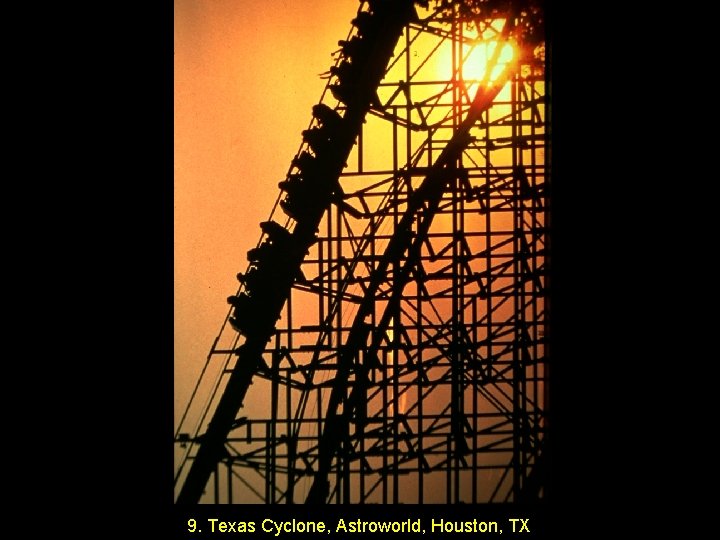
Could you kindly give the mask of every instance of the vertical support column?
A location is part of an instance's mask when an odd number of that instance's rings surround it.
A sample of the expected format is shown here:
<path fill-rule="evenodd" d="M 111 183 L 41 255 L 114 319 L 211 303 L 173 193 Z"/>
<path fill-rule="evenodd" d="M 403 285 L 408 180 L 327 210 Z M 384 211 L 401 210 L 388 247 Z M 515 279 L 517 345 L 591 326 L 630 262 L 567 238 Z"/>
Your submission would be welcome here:
<path fill-rule="evenodd" d="M 484 283 L 486 294 L 484 304 L 484 324 L 482 331 L 486 345 L 484 351 L 487 364 L 482 367 L 484 377 L 489 379 L 494 369 L 494 364 L 497 359 L 494 331 L 495 317 L 495 307 L 496 297 L 498 302 L 503 300 L 492 291 L 496 286 L 492 278 L 490 269 L 493 268 L 494 238 L 495 226 L 490 209 L 493 200 L 492 183 L 496 174 L 491 162 L 491 155 L 490 143 L 491 139 L 490 110 L 485 110 L 482 114 L 483 123 L 485 127 L 484 132 L 485 140 L 489 142 L 486 146 L 486 157 L 483 169 L 481 169 L 484 181 L 477 193 L 481 210 L 481 218 L 484 222 L 484 245 L 485 249 L 484 266 L 486 270 Z M 492 417 L 489 422 L 494 422 L 497 417 Z M 494 469 L 490 474 L 495 474 Z"/>
<path fill-rule="evenodd" d="M 270 475 L 268 474 L 273 466 L 272 450 L 270 449 L 271 441 L 271 434 L 272 426 L 271 428 L 272 421 L 269 420 L 264 422 L 264 437 L 268 449 L 265 453 L 265 467 L 266 475 L 264 501 L 269 502 L 272 500 L 273 487 L 269 479 Z"/>
<path fill-rule="evenodd" d="M 452 501 L 452 474 L 453 470 L 452 463 L 452 449 L 453 439 L 452 434 L 448 434 L 446 438 L 446 460 L 447 464 L 446 471 L 446 503 L 451 505 Z"/>
<path fill-rule="evenodd" d="M 351 504 L 351 465 L 352 465 L 350 457 L 352 454 L 352 445 L 348 425 L 348 430 L 343 435 L 343 450 L 342 475 L 342 499 L 338 502 L 345 504 Z"/>
<path fill-rule="evenodd" d="M 270 468 L 266 472 L 266 481 L 269 485 L 268 490 L 270 497 L 265 501 L 268 503 L 275 503 L 275 487 L 277 484 L 277 467 L 275 466 L 277 462 L 277 428 L 279 421 L 278 415 L 279 403 L 279 385 L 280 375 L 279 371 L 280 359 L 280 354 L 278 349 L 280 341 L 278 336 L 276 343 L 276 349 L 272 351 L 271 370 L 271 419 L 268 426 L 269 430 L 269 435 L 266 441 L 267 448 L 271 458 Z"/>
<path fill-rule="evenodd" d="M 294 504 L 294 494 L 296 475 L 296 454 L 297 440 L 294 434 L 292 415 L 292 399 L 291 372 L 289 368 L 285 372 L 286 400 L 286 431 L 288 456 L 287 465 L 288 469 L 287 486 L 287 493 L 286 498 L 287 504 Z"/>
<path fill-rule="evenodd" d="M 479 413 L 478 402 L 478 387 L 480 380 L 478 370 L 478 362 L 473 362 L 472 373 L 472 429 L 473 434 L 472 441 L 472 470 L 471 503 L 475 505 L 478 501 L 478 439 L 477 435 L 478 429 L 478 417 Z M 478 329 L 475 323 L 478 319 L 477 299 L 473 298 L 471 302 L 472 320 L 473 323 L 471 337 L 472 335 L 473 350 L 472 354 L 475 355 L 478 345 Z"/>
<path fill-rule="evenodd" d="M 316 433 L 317 443 L 318 447 L 319 447 L 323 430 L 323 407 L 322 392 L 322 388 L 318 387 L 316 393 L 317 405 L 316 403 L 317 411 Z"/>
<path fill-rule="evenodd" d="M 453 472 L 452 479 L 453 488 L 452 503 L 460 503 L 460 473 L 464 456 L 464 441 L 462 435 L 462 371 L 463 357 L 461 349 L 462 333 L 461 307 L 458 296 L 458 290 L 462 286 L 459 273 L 459 242 L 462 231 L 459 227 L 458 218 L 458 185 L 457 168 L 460 162 L 459 158 L 451 165 L 455 169 L 449 181 L 451 188 L 450 200 L 451 208 L 451 252 L 452 262 L 450 266 L 452 272 L 450 333 L 451 333 L 450 357 L 451 381 L 451 432 L 453 444 L 451 468 Z M 463 49 L 462 45 L 463 25 L 454 18 L 452 29 L 452 82 L 462 79 L 462 67 Z M 462 112 L 461 108 L 462 98 L 460 85 L 453 84 L 452 124 L 454 133 L 462 121 Z"/>
<path fill-rule="evenodd" d="M 227 494 L 228 504 L 233 504 L 233 489 L 232 466 L 232 460 L 228 459 L 226 464 L 227 472 Z"/>
<path fill-rule="evenodd" d="M 382 370 L 381 380 L 382 388 L 382 401 L 383 405 L 381 413 L 381 427 L 382 446 L 387 448 L 388 440 L 389 425 L 387 412 L 389 407 L 387 377 L 388 379 L 388 359 L 387 348 L 381 348 L 382 365 L 380 369 Z M 387 452 L 382 452 L 382 504 L 389 504 L 388 495 L 389 488 L 387 471 L 389 466 L 389 457 Z"/>
<path fill-rule="evenodd" d="M 399 375 L 400 371 L 399 360 L 399 344 L 401 322 L 400 301 L 394 307 L 391 321 L 389 326 L 391 330 L 390 349 L 390 358 L 393 368 L 392 372 L 393 418 L 391 418 L 393 477 L 393 503 L 399 503 L 399 463 L 400 459 L 398 434 L 399 430 L 400 406 L 400 394 Z M 404 180 L 399 167 L 398 128 L 397 122 L 392 123 L 392 153 L 394 181 L 394 196 L 395 200 L 393 216 L 394 228 L 395 231 L 400 220 L 399 213 L 399 207 L 401 199 L 406 197 L 403 190 Z M 393 264 L 393 276 L 397 276 L 401 269 L 402 257 L 399 252 Z M 397 280 L 393 279 L 393 295 L 402 295 L 402 289 L 397 287 Z M 393 114 L 397 117 L 397 109 L 393 109 Z"/>
<path fill-rule="evenodd" d="M 513 260 L 512 268 L 513 284 L 513 335 L 512 358 L 512 396 L 513 440 L 512 471 L 512 487 L 511 494 L 513 502 L 517 502 L 520 491 L 521 463 L 521 443 L 519 439 L 521 426 L 520 395 L 519 381 L 520 377 L 520 353 L 519 349 L 520 339 L 521 311 L 519 306 L 520 300 L 520 293 L 519 289 L 520 283 L 521 266 L 518 256 L 520 252 L 520 227 L 518 218 L 519 210 L 519 197 L 518 180 L 514 172 L 518 162 L 516 149 L 514 144 L 512 150 L 510 202 L 512 210 Z M 513 84 L 511 102 L 511 136 L 516 138 L 517 134 L 516 114 L 514 101 L 515 93 Z"/>
<path fill-rule="evenodd" d="M 214 469 L 213 476 L 213 498 L 214 498 L 213 502 L 216 504 L 220 504 L 220 488 L 219 484 L 220 480 L 220 473 L 221 461 L 218 461 Z"/>
<path fill-rule="evenodd" d="M 451 430 L 453 442 L 453 460 L 452 464 L 453 476 L 453 503 L 460 503 L 460 471 L 462 463 L 463 448 L 462 443 L 462 393 L 461 389 L 462 381 L 462 364 L 463 360 L 461 349 L 460 309 L 457 291 L 461 285 L 458 274 L 458 262 L 459 232 L 457 226 L 457 181 L 454 177 L 452 181 L 453 188 L 451 197 L 452 219 L 452 247 L 451 254 L 452 258 L 451 301 L 451 317 L 450 324 L 452 340 L 450 347 L 451 391 Z"/>
<path fill-rule="evenodd" d="M 517 142 L 522 139 L 521 122 L 522 108 L 518 106 L 519 92 L 517 75 L 510 81 L 511 95 L 512 140 L 516 142 L 512 147 L 512 177 L 511 202 L 513 210 L 513 239 L 514 319 L 513 374 L 513 502 L 519 502 L 525 482 L 526 470 L 526 408 L 525 367 L 526 354 L 525 279 L 527 260 L 525 241 L 522 180 L 517 173 L 523 166 L 522 150 Z"/>

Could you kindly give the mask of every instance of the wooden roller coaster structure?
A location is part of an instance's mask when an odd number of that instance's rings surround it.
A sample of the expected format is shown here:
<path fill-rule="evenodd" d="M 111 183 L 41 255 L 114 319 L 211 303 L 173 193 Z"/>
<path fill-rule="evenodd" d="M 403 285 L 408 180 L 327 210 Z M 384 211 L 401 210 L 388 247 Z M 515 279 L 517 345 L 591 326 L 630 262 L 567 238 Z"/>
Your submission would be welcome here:
<path fill-rule="evenodd" d="M 541 499 L 546 490 L 548 385 L 549 134 L 543 8 L 538 1 L 451 1 L 375 0 L 361 4 L 327 74 L 327 84 L 289 169 L 269 218 L 260 225 L 260 241 L 248 254 L 248 267 L 237 276 L 240 283 L 191 399 L 177 427 L 176 503 L 368 503 L 517 502 Z"/>

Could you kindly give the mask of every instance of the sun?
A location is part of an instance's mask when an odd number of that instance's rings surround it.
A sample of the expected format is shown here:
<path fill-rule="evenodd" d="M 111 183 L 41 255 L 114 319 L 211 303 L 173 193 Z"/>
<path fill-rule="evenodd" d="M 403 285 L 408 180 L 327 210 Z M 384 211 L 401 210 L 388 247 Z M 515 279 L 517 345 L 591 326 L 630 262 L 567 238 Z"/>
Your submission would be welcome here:
<path fill-rule="evenodd" d="M 513 62 L 519 62 L 519 47 L 513 38 L 508 38 L 503 30 L 506 24 L 506 19 L 499 18 L 484 22 L 478 22 L 464 28 L 463 44 L 459 50 L 454 51 L 449 47 L 439 47 L 436 66 L 437 76 L 442 80 L 447 80 L 452 77 L 462 80 L 469 89 L 479 83 L 490 85 L 498 81 L 502 74 L 507 72 Z M 453 76 L 453 67 L 457 70 Z"/>
<path fill-rule="evenodd" d="M 488 84 L 495 82 L 498 78 L 505 70 L 515 57 L 515 47 L 509 42 L 501 42 L 497 40 L 485 40 L 472 45 L 465 45 L 463 48 L 463 61 L 460 68 L 460 76 L 467 83 L 471 83 L 480 82 L 485 80 Z M 494 55 L 498 54 L 497 60 L 494 62 Z M 500 47 L 499 53 L 495 53 L 498 47 Z"/>

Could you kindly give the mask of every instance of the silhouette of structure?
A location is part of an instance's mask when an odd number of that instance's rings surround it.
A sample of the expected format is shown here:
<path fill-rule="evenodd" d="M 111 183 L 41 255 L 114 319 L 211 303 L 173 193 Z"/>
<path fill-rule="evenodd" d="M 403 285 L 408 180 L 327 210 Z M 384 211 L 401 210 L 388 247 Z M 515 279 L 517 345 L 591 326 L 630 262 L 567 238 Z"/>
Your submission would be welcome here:
<path fill-rule="evenodd" d="M 356 503 L 415 503 L 525 501 L 543 497 L 547 418 L 547 213 L 548 140 L 542 5 L 532 1 L 447 1 L 377 0 L 361 3 L 347 38 L 339 41 L 327 84 L 284 180 L 279 182 L 280 194 L 268 220 L 262 223 L 260 243 L 248 253 L 249 267 L 237 276 L 240 284 L 187 409 L 177 429 L 177 502 Z"/>

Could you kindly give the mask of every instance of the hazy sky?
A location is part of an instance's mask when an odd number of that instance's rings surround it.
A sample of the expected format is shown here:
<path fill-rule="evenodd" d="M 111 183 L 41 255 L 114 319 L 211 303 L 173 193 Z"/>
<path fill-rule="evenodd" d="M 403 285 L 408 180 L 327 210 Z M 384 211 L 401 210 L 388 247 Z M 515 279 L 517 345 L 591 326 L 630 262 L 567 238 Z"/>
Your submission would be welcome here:
<path fill-rule="evenodd" d="M 309 126 L 312 105 L 318 102 L 326 81 L 318 76 L 332 65 L 331 53 L 337 49 L 337 41 L 346 37 L 359 4 L 358 0 L 318 0 L 301 2 L 285 0 L 175 0 L 174 30 L 175 110 L 174 200 L 175 248 L 175 408 L 178 415 L 183 410 L 228 309 L 225 297 L 236 292 L 238 285 L 235 275 L 247 267 L 246 253 L 260 238 L 259 222 L 267 219 L 279 192 L 277 184 L 283 178 L 301 142 L 301 131 Z"/>

